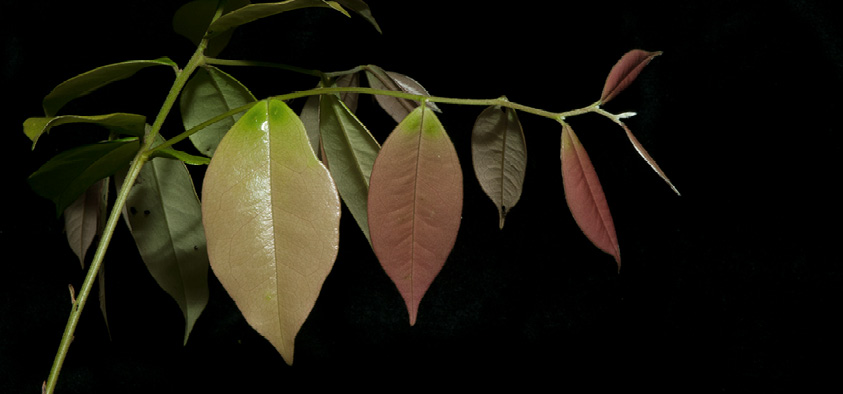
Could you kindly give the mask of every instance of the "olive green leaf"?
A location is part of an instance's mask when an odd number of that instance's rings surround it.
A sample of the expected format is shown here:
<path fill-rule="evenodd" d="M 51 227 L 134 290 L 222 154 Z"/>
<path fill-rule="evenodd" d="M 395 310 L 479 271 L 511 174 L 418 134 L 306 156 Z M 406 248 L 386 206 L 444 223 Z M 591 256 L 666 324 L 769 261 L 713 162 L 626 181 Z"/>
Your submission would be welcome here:
<path fill-rule="evenodd" d="M 179 34 L 187 38 L 197 46 L 204 36 L 218 5 L 219 0 L 196 0 L 185 4 L 176 11 L 173 18 L 173 28 Z M 218 55 L 225 47 L 228 43 L 233 32 L 233 29 L 217 35 L 210 39 L 204 53 L 207 56 L 213 57 Z M 233 11 L 249 4 L 250 0 L 228 0 L 224 2 L 223 14 Z"/>
<path fill-rule="evenodd" d="M 314 7 L 322 7 L 338 9 L 345 14 L 348 15 L 344 10 L 335 3 L 321 0 L 289 0 L 280 2 L 250 4 L 226 14 L 222 16 L 210 24 L 208 31 L 215 35 L 235 27 L 263 18 L 279 14 L 284 12 L 303 8 Z"/>
<path fill-rule="evenodd" d="M 23 124 L 24 133 L 33 143 L 33 150 L 38 140 L 43 134 L 47 133 L 54 127 L 61 125 L 75 123 L 90 123 L 102 126 L 118 135 L 126 135 L 140 137 L 144 135 L 146 117 L 141 115 L 125 113 L 113 113 L 111 114 L 90 116 L 70 115 L 65 115 L 49 117 L 34 117 L 26 119 Z"/>

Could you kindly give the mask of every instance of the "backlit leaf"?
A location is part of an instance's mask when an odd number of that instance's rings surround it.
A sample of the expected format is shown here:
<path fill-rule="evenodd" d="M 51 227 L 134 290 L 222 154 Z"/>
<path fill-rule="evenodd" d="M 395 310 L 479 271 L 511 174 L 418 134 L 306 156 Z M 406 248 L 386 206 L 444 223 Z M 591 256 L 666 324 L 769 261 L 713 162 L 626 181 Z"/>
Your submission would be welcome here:
<path fill-rule="evenodd" d="M 396 91 L 425 96 L 429 95 L 426 89 L 413 79 L 405 75 L 393 72 L 386 71 L 377 66 L 369 65 L 365 68 L 369 86 L 374 89 Z M 390 96 L 380 95 L 375 96 L 378 103 L 396 122 L 400 122 L 413 110 L 420 105 L 417 101 Z M 428 102 L 426 106 L 438 112 L 441 112 L 434 102 Z"/>
<path fill-rule="evenodd" d="M 627 136 L 637 151 L 642 157 L 651 167 L 671 188 L 677 195 L 681 195 L 678 190 L 667 177 L 663 171 L 645 149 L 643 146 L 632 133 L 630 129 L 624 124 L 620 122 L 620 124 L 625 131 Z"/>
<path fill-rule="evenodd" d="M 415 323 L 421 299 L 443 266 L 454 245 L 460 224 L 463 198 L 462 172 L 456 152 L 448 136 L 433 111 L 422 105 L 411 112 L 387 138 L 376 160 L 371 174 L 368 204 L 368 219 L 373 249 L 386 272 L 397 287 L 407 306 L 411 325 Z"/>
<path fill-rule="evenodd" d="M 217 8 L 219 0 L 196 0 L 185 4 L 176 11 L 173 20 L 173 28 L 179 34 L 187 38 L 197 46 L 204 35 Z M 228 43 L 233 32 L 233 29 L 217 35 L 210 39 L 207 47 L 204 55 L 212 57 L 217 56 Z M 228 0 L 224 2 L 223 13 L 230 12 L 249 4 L 249 0 Z"/>
<path fill-rule="evenodd" d="M 211 23 L 208 29 L 212 33 L 216 34 L 241 25 L 266 17 L 301 8 L 314 7 L 336 8 L 322 0 L 289 0 L 281 2 L 250 4 L 226 14 Z"/>
<path fill-rule="evenodd" d="M 605 104 L 626 88 L 632 83 L 647 64 L 656 56 L 662 54 L 662 52 L 649 52 L 638 49 L 635 49 L 626 53 L 611 70 L 604 85 L 600 101 Z"/>
<path fill-rule="evenodd" d="M 153 60 L 139 60 L 122 62 L 103 66 L 68 79 L 57 86 L 43 99 L 43 108 L 47 117 L 55 116 L 63 106 L 72 100 L 90 93 L 113 82 L 128 78 L 140 70 L 151 66 L 168 66 L 177 71 L 178 66 L 171 60 L 166 57 Z"/>
<path fill-rule="evenodd" d="M 369 231 L 367 215 L 367 203 L 372 167 L 380 149 L 379 144 L 364 126 L 335 95 L 324 95 L 321 100 L 320 121 L 321 139 L 330 171 L 335 181 L 340 195 L 354 218 L 365 235 L 369 239 Z"/>
<path fill-rule="evenodd" d="M 472 133 L 472 157 L 475 174 L 483 190 L 492 200 L 499 209 L 499 227 L 503 228 L 505 216 L 518 201 L 522 192 L 527 160 L 526 144 L 522 128 L 514 109 L 492 106 L 485 109 L 477 118 Z"/>
<path fill-rule="evenodd" d="M 85 266 L 86 256 L 87 252 L 95 237 L 99 232 L 104 202 L 104 187 L 108 178 L 104 178 L 91 186 L 64 210 L 65 231 L 70 248 L 77 256 L 83 269 Z"/>
<path fill-rule="evenodd" d="M 562 131 L 561 148 L 561 156 L 563 183 L 566 200 L 573 217 L 580 228 L 589 240 L 600 249 L 614 257 L 620 270 L 620 255 L 618 243 L 612 218 L 602 187 L 593 166 L 587 153 L 577 137 L 569 126 L 565 124 Z"/>
<path fill-rule="evenodd" d="M 56 204 L 57 216 L 61 214 L 65 209 L 92 185 L 99 180 L 113 174 L 117 169 L 126 166 L 134 157 L 140 146 L 138 139 L 133 137 L 123 139 L 82 146 L 60 153 L 51 159 L 30 176 L 28 180 L 31 187 L 38 194 L 51 200 Z"/>
<path fill-rule="evenodd" d="M 66 115 L 50 117 L 35 117 L 26 119 L 23 124 L 25 135 L 33 141 L 33 149 L 41 135 L 49 132 L 52 128 L 61 125 L 75 123 L 90 123 L 102 126 L 119 135 L 127 135 L 140 137 L 144 135 L 146 117 L 141 115 L 124 113 L 113 113 L 111 114 L 90 116 L 70 115 Z"/>
<path fill-rule="evenodd" d="M 278 100 L 270 99 L 257 104 L 241 117 L 223 139 L 207 170 L 202 191 L 202 214 L 207 238 L 210 261 L 214 272 L 251 326 L 270 341 L 289 364 L 293 362 L 295 337 L 314 305 L 324 281 L 332 267 L 338 250 L 340 209 L 339 196 L 329 173 L 310 148 L 304 127 L 299 119 L 286 104 Z"/>
<path fill-rule="evenodd" d="M 185 87 L 180 99 L 180 108 L 185 129 L 190 129 L 218 115 L 252 102 L 257 101 L 249 90 L 238 81 L 226 73 L 212 66 L 207 66 L 197 70 Z M 199 151 L 207 156 L 213 156 L 215 149 L 224 135 L 242 114 L 238 114 L 213 124 L 188 137 Z"/>
<path fill-rule="evenodd" d="M 158 158 L 150 161 L 143 166 L 137 179 L 129 194 L 124 214 L 141 256 L 153 278 L 177 303 L 185 318 L 184 340 L 185 344 L 193 327 L 208 302 L 208 270 L 209 264 L 201 218 L 201 208 L 191 177 L 184 163 L 177 160 Z M 118 179 L 118 188 L 123 180 Z"/>

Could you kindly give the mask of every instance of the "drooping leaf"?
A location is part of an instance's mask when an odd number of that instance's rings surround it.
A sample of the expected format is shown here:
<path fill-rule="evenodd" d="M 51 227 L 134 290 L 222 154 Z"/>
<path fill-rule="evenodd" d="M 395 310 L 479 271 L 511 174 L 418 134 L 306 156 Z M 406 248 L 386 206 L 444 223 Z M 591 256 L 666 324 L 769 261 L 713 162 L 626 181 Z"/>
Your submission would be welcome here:
<path fill-rule="evenodd" d="M 614 225 L 605 195 L 595 170 L 586 151 L 571 128 L 566 123 L 562 129 L 561 150 L 562 173 L 565 196 L 568 206 L 577 224 L 589 240 L 600 249 L 614 257 L 620 270 L 620 253 Z"/>
<path fill-rule="evenodd" d="M 368 204 L 368 220 L 373 248 L 381 264 L 405 300 L 411 325 L 415 323 L 420 301 L 434 279 L 438 275 L 453 247 L 458 231 L 461 218 L 463 196 L 462 173 L 458 158 L 450 139 L 432 110 L 422 106 L 412 111 L 387 138 L 376 160 L 371 174 Z"/>
<path fill-rule="evenodd" d="M 317 159 L 309 145 L 304 127 L 292 110 L 282 101 L 271 99 L 257 104 L 241 117 L 223 139 L 207 170 L 202 191 L 202 213 L 208 244 L 209 257 L 213 270 L 248 322 L 273 344 L 289 365 L 293 363 L 295 337 L 314 305 L 323 283 L 331 269 L 337 254 L 340 211 L 339 195 L 328 171 Z"/>
<path fill-rule="evenodd" d="M 367 212 L 367 203 L 372 167 L 380 149 L 380 145 L 365 127 L 335 95 L 324 95 L 321 100 L 320 119 L 321 139 L 330 171 L 335 181 L 339 193 L 352 215 L 367 238 L 370 239 Z"/>
<path fill-rule="evenodd" d="M 103 66 L 68 79 L 57 86 L 43 99 L 43 108 L 47 117 L 55 116 L 63 106 L 72 100 L 90 93 L 113 82 L 128 78 L 144 68 L 155 66 L 168 66 L 177 71 L 178 65 L 166 57 L 153 60 L 138 60 L 121 62 Z"/>
<path fill-rule="evenodd" d="M 160 157 L 179 160 L 186 164 L 195 165 L 206 165 L 210 163 L 210 158 L 203 156 L 194 155 L 186 152 L 170 148 L 163 148 L 155 151 L 150 157 Z"/>
<path fill-rule="evenodd" d="M 626 88 L 634 81 L 643 69 L 654 57 L 662 54 L 662 51 L 654 52 L 649 52 L 638 49 L 635 49 L 626 53 L 611 70 L 604 85 L 603 91 L 601 97 L 600 102 L 604 104 L 609 101 Z"/>
<path fill-rule="evenodd" d="M 216 116 L 257 100 L 248 89 L 228 74 L 212 66 L 207 66 L 197 70 L 195 74 L 186 85 L 180 99 L 180 108 L 185 129 L 190 129 Z M 215 123 L 189 136 L 190 140 L 199 151 L 207 156 L 212 156 L 217 146 L 224 135 L 242 114 L 237 114 L 227 119 Z"/>
<path fill-rule="evenodd" d="M 140 147 L 140 143 L 136 137 L 123 139 L 82 146 L 60 153 L 51 159 L 30 176 L 28 180 L 31 187 L 38 194 L 53 201 L 56 205 L 58 217 L 66 208 L 92 185 L 99 180 L 113 174 L 118 168 L 122 168 L 131 161 Z"/>
<path fill-rule="evenodd" d="M 43 134 L 47 133 L 54 127 L 61 125 L 75 123 L 91 123 L 100 125 L 119 135 L 127 135 L 141 137 L 144 135 L 146 120 L 144 116 L 135 114 L 123 113 L 113 113 L 111 114 L 90 116 L 70 115 L 66 115 L 50 117 L 35 117 L 26 119 L 23 124 L 25 134 L 33 143 L 33 150 L 38 140 Z"/>
<path fill-rule="evenodd" d="M 283 12 L 304 8 L 313 7 L 337 8 L 333 5 L 323 0 L 288 0 L 283 2 L 263 3 L 250 4 L 226 14 L 222 16 L 208 26 L 210 32 L 217 34 L 232 28 L 263 18 L 279 14 Z"/>
<path fill-rule="evenodd" d="M 193 327 L 208 302 L 208 269 L 209 265 L 204 232 L 202 225 L 200 204 L 190 174 L 183 162 L 176 160 L 160 158 L 149 161 L 143 166 L 137 179 L 128 196 L 124 216 L 143 260 L 153 278 L 177 303 L 185 318 L 184 340 L 185 344 Z M 122 177 L 117 177 L 118 188 L 124 183 Z"/>
<path fill-rule="evenodd" d="M 219 0 L 196 0 L 185 4 L 176 11 L 173 20 L 173 28 L 179 34 L 187 38 L 196 45 L 198 45 L 206 31 L 216 10 Z M 225 47 L 230 40 L 233 29 L 226 31 L 211 38 L 205 51 L 205 55 L 212 57 L 217 56 Z M 251 3 L 249 0 L 228 0 L 224 2 L 223 14 L 243 7 Z"/>
<path fill-rule="evenodd" d="M 428 96 L 429 94 L 426 89 L 413 79 L 405 75 L 393 72 L 384 71 L 379 66 L 369 65 L 365 68 L 368 81 L 371 88 L 382 90 L 386 90 L 402 92 L 419 95 Z M 377 95 L 375 97 L 378 103 L 396 122 L 400 122 L 413 110 L 420 105 L 415 101 L 391 96 Z M 434 102 L 428 102 L 427 106 L 437 112 L 441 112 Z"/>
<path fill-rule="evenodd" d="M 639 154 L 651 167 L 671 188 L 677 195 L 681 195 L 677 188 L 672 183 L 667 177 L 663 170 L 662 170 L 637 139 L 625 124 L 621 123 L 620 124 L 625 131 L 627 136 Z"/>
<path fill-rule="evenodd" d="M 380 27 L 372 15 L 371 11 L 369 7 L 364 1 L 360 0 L 337 0 L 336 2 L 354 11 L 365 19 L 372 24 L 375 29 L 381 34 L 382 32 Z"/>
<path fill-rule="evenodd" d="M 91 186 L 64 210 L 65 231 L 70 248 L 78 257 L 82 268 L 84 269 L 87 252 L 95 237 L 99 232 L 101 220 L 102 206 L 105 202 L 103 198 L 104 194 L 103 188 L 107 183 L 107 177 L 98 181 Z"/>
<path fill-rule="evenodd" d="M 472 157 L 475 174 L 483 190 L 492 200 L 498 208 L 499 214 L 499 227 L 503 228 L 505 216 L 518 201 L 521 195 L 526 170 L 527 156 L 525 138 L 515 110 L 498 106 L 492 106 L 485 109 L 477 118 L 472 133 Z"/>

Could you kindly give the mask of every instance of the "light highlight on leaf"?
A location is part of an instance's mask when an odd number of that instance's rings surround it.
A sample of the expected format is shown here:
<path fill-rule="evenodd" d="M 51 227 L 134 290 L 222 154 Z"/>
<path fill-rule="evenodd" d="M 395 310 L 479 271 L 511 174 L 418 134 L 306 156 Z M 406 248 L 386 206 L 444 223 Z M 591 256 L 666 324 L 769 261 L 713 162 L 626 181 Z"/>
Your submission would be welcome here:
<path fill-rule="evenodd" d="M 515 110 L 498 106 L 487 107 L 478 117 L 472 131 L 472 160 L 475 174 L 483 190 L 497 206 L 499 213 L 499 227 L 503 228 L 505 216 L 518 201 L 522 192 L 527 160 L 526 144 L 522 128 Z"/>
<path fill-rule="evenodd" d="M 563 183 L 566 200 L 573 217 L 580 228 L 589 240 L 600 249 L 614 257 L 620 270 L 620 255 L 618 243 L 612 218 L 602 187 L 588 155 L 581 143 L 571 128 L 566 123 L 562 129 L 561 150 L 561 156 Z"/>
<path fill-rule="evenodd" d="M 139 60 L 122 62 L 103 66 L 68 79 L 57 86 L 43 99 L 43 108 L 47 117 L 55 116 L 62 107 L 73 99 L 86 95 L 113 82 L 130 77 L 143 68 L 154 66 L 168 66 L 177 71 L 178 66 L 171 60 L 166 57 L 153 60 Z"/>
<path fill-rule="evenodd" d="M 635 49 L 626 53 L 611 70 L 604 85 L 603 92 L 602 91 L 600 102 L 604 104 L 612 99 L 618 94 L 628 87 L 637 77 L 643 69 L 654 57 L 662 54 L 662 52 L 649 52 L 638 49 Z"/>
<path fill-rule="evenodd" d="M 624 124 L 620 123 L 621 126 L 625 131 L 628 138 L 639 154 L 651 167 L 671 188 L 677 195 L 681 195 L 677 188 L 672 183 L 667 177 L 663 170 L 662 170 L 637 139 L 632 133 L 630 129 Z"/>
<path fill-rule="evenodd" d="M 271 99 L 258 103 L 242 116 L 222 140 L 206 172 L 202 194 L 202 211 L 211 265 L 216 275 L 252 327 L 272 343 L 289 365 L 293 363 L 295 337 L 315 304 L 323 283 L 333 265 L 338 250 L 340 209 L 339 196 L 328 171 L 316 157 L 310 147 L 303 124 L 286 104 L 279 100 Z"/>
<path fill-rule="evenodd" d="M 408 115 L 387 138 L 375 162 L 371 175 L 368 205 L 368 217 L 372 246 L 381 264 L 405 300 L 411 326 L 415 323 L 421 299 L 443 266 L 454 245 L 460 224 L 463 198 L 462 173 L 457 155 L 449 137 L 433 112 L 425 106 L 420 106 Z"/>

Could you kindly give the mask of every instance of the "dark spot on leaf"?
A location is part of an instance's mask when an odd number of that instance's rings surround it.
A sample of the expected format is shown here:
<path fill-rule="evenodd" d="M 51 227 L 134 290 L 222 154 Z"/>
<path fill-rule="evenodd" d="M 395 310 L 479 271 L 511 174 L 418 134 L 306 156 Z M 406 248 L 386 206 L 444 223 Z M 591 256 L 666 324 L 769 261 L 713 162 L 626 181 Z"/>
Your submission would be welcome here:
<path fill-rule="evenodd" d="M 144 210 L 144 215 L 147 216 L 152 212 L 149 210 Z"/>
<path fill-rule="evenodd" d="M 193 248 L 195 251 L 199 250 L 199 247 L 196 245 L 194 245 Z"/>
<path fill-rule="evenodd" d="M 132 215 L 135 215 L 137 213 L 137 209 L 134 207 L 130 207 L 129 210 Z"/>

